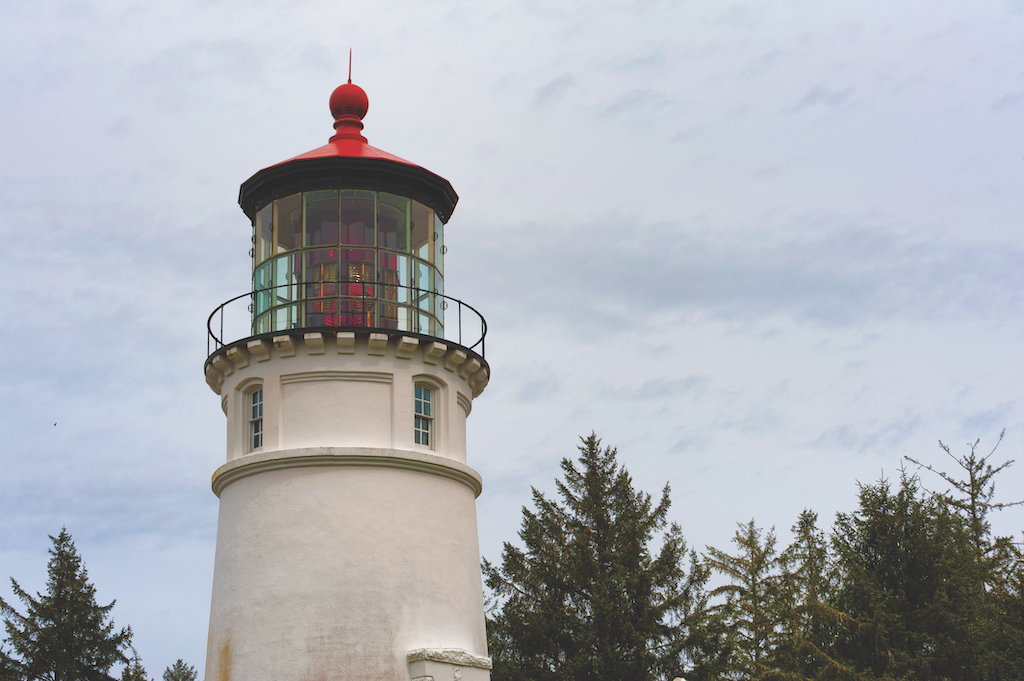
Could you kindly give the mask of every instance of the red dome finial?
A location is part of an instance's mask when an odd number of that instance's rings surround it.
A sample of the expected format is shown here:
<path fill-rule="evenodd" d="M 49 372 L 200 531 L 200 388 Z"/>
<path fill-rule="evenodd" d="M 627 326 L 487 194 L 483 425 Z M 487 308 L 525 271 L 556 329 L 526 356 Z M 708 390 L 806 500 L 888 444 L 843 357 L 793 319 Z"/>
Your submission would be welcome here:
<path fill-rule="evenodd" d="M 363 128 L 362 120 L 366 115 L 368 108 L 368 99 L 366 93 L 358 86 L 351 83 L 351 50 L 350 48 L 349 81 L 335 89 L 330 98 L 329 102 L 331 113 L 335 120 L 334 127 L 338 133 L 330 139 L 332 141 L 343 138 L 358 139 L 365 143 L 366 139 L 359 133 Z"/>

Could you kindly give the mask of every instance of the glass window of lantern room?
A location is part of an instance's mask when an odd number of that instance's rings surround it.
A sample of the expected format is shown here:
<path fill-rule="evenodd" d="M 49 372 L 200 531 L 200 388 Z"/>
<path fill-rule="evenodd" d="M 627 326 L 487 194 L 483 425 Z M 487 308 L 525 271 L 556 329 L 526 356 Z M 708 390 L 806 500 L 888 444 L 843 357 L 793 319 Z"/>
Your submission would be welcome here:
<path fill-rule="evenodd" d="M 414 440 L 416 444 L 432 446 L 433 427 L 432 389 L 426 386 L 417 384 L 415 388 L 414 411 Z"/>
<path fill-rule="evenodd" d="M 416 201 L 412 201 L 411 230 L 411 246 L 410 250 L 412 254 L 427 261 L 431 261 L 431 239 L 433 231 L 434 214 L 431 209 Z"/>
<path fill-rule="evenodd" d="M 443 297 L 444 291 L 444 283 L 443 278 L 439 273 L 435 272 L 434 279 L 434 284 L 433 291 L 439 295 L 435 296 L 435 309 L 434 313 L 439 323 L 443 325 L 444 321 L 444 311 L 446 307 L 445 297 Z"/>
<path fill-rule="evenodd" d="M 375 246 L 376 219 L 376 193 L 371 191 L 351 190 L 341 190 L 340 197 L 341 238 L 339 243 L 351 245 Z"/>
<path fill-rule="evenodd" d="M 380 285 L 377 295 L 381 302 L 377 325 L 384 328 L 407 330 L 408 311 L 405 307 L 409 301 L 409 257 L 382 250 L 378 252 L 377 280 Z"/>
<path fill-rule="evenodd" d="M 257 213 L 254 223 L 254 266 L 263 262 L 273 255 L 273 205 L 269 204 Z"/>
<path fill-rule="evenodd" d="M 375 299 L 377 292 L 375 266 L 374 260 L 376 251 L 355 249 L 340 249 L 340 278 L 343 283 L 340 286 L 339 326 L 371 327 L 376 325 L 376 308 Z"/>
<path fill-rule="evenodd" d="M 443 274 L 443 258 L 445 250 L 444 245 L 444 223 L 435 213 L 434 218 L 434 228 L 433 232 L 434 242 L 434 263 L 439 273 Z"/>
<path fill-rule="evenodd" d="M 378 196 L 378 224 L 377 247 L 407 253 L 409 252 L 409 209 L 410 199 L 382 192 Z"/>
<path fill-rule="evenodd" d="M 304 272 L 305 326 L 339 326 L 337 297 L 339 293 L 339 281 L 338 247 L 327 249 L 311 249 L 304 252 Z"/>
<path fill-rule="evenodd" d="M 275 254 L 293 250 L 302 244 L 302 194 L 296 194 L 274 201 Z"/>
<path fill-rule="evenodd" d="M 304 243 L 305 247 L 318 246 L 333 246 L 339 244 L 339 192 L 335 190 L 308 192 L 303 194 L 305 206 L 304 214 L 305 230 L 305 238 Z"/>

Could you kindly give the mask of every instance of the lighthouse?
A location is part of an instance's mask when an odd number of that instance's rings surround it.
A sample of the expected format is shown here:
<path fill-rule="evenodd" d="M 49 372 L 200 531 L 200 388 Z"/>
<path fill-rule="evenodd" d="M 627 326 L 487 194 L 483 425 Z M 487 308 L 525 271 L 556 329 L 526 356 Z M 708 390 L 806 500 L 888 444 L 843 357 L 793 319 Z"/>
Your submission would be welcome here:
<path fill-rule="evenodd" d="M 424 168 L 368 145 L 362 132 L 369 99 L 350 79 L 329 97 L 335 132 L 326 145 L 259 171 L 241 185 L 238 203 L 252 224 L 252 289 L 219 306 L 210 316 L 206 379 L 226 416 L 226 462 L 213 473 L 212 486 L 220 501 L 205 681 L 452 680 L 489 680 L 475 503 L 482 487 L 480 475 L 467 464 L 466 420 L 490 376 L 485 354 L 486 322 L 473 307 L 444 293 L 444 230 L 459 198 L 448 181 Z"/>

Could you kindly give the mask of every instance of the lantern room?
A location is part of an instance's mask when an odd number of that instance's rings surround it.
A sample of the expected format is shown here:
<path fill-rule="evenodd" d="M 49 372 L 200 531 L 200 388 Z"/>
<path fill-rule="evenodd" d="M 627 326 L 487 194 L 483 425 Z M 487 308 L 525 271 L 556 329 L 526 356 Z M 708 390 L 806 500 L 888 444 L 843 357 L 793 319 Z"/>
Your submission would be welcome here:
<path fill-rule="evenodd" d="M 428 170 L 368 145 L 361 132 L 368 104 L 364 91 L 350 81 L 333 91 L 330 102 L 336 132 L 327 145 L 256 173 L 241 186 L 239 203 L 253 224 L 253 279 L 251 315 L 253 335 L 303 328 L 379 329 L 445 337 L 445 315 L 450 301 L 444 296 L 444 227 L 459 199 L 448 182 Z"/>

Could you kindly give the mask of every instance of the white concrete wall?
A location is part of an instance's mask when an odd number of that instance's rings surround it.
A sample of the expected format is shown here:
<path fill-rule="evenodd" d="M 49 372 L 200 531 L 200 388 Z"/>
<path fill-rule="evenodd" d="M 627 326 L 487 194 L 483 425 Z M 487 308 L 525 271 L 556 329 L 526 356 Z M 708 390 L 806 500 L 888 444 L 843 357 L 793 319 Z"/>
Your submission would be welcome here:
<path fill-rule="evenodd" d="M 206 379 L 222 398 L 222 406 L 227 416 L 227 460 L 248 454 L 245 393 L 257 385 L 264 386 L 264 451 L 320 446 L 370 446 L 431 451 L 458 461 L 466 462 L 465 421 L 475 396 L 483 390 L 490 376 L 488 368 L 458 348 L 440 343 L 419 342 L 416 338 L 397 336 L 385 342 L 378 338 L 375 349 L 367 336 L 341 340 L 316 334 L 315 344 L 298 333 L 246 348 L 235 348 L 216 357 Z M 435 442 L 428 448 L 413 443 L 414 387 L 419 382 L 435 387 Z"/>
<path fill-rule="evenodd" d="M 409 679 L 408 652 L 417 649 L 460 649 L 484 657 L 486 649 L 475 505 L 480 477 L 466 465 L 465 421 L 473 398 L 487 383 L 486 367 L 459 359 L 459 350 L 406 338 L 305 338 L 300 334 L 225 355 L 206 379 L 220 391 L 228 425 L 227 463 L 213 476 L 220 508 L 206 675 L 206 681 L 369 679 Z M 430 448 L 413 443 L 413 394 L 417 381 L 435 387 L 435 440 Z M 264 448 L 247 452 L 245 391 L 258 384 L 264 388 Z"/>

